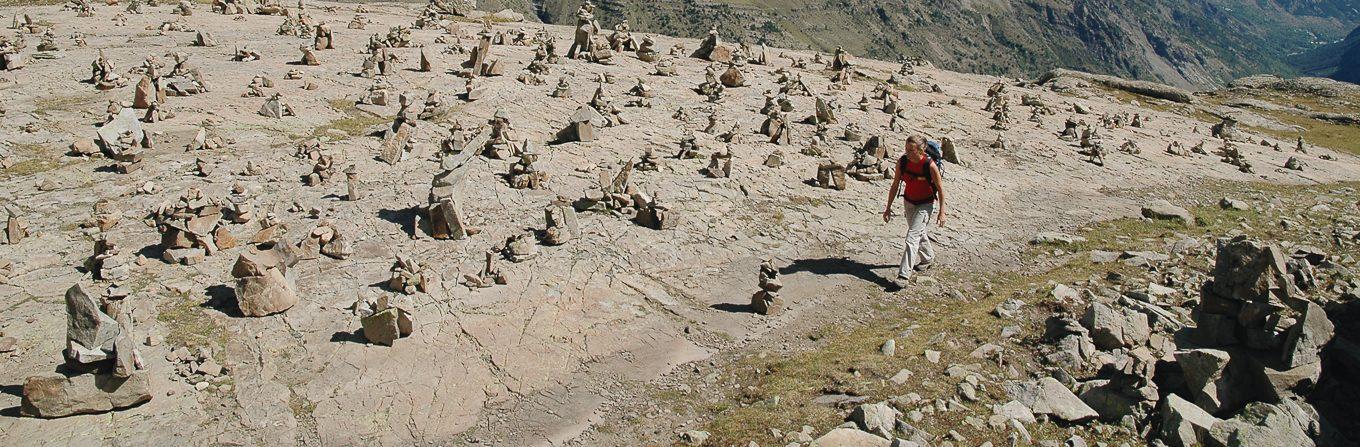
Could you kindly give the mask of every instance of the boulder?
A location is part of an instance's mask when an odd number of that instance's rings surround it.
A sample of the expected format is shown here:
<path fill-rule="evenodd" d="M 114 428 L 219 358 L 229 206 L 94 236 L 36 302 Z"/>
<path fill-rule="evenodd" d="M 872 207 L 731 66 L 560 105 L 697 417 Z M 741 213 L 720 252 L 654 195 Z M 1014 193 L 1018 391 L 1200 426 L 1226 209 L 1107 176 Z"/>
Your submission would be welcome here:
<path fill-rule="evenodd" d="M 1084 242 L 1087 240 L 1083 237 L 1057 232 L 1040 232 L 1031 239 L 1030 243 L 1034 245 L 1069 245 Z"/>
<path fill-rule="evenodd" d="M 902 414 L 886 403 L 876 403 L 860 405 L 853 410 L 848 419 L 856 424 L 861 430 L 887 438 L 891 437 L 891 433 L 895 426 L 897 420 Z"/>
<path fill-rule="evenodd" d="M 1073 393 L 1054 378 L 1046 377 L 1037 381 L 1023 382 L 1009 382 L 1004 386 L 1010 397 L 1032 409 L 1035 414 L 1048 414 L 1060 420 L 1071 422 L 1078 422 L 1099 417 L 1098 413 L 1087 405 Z"/>
<path fill-rule="evenodd" d="M 822 447 L 891 447 L 892 441 L 857 429 L 841 427 L 833 429 L 821 437 L 815 440 L 812 444 Z"/>
<path fill-rule="evenodd" d="M 1148 81 L 1129 80 L 1113 76 L 1095 74 L 1065 69 L 1054 69 L 1041 76 L 1036 82 L 1040 84 L 1047 84 L 1061 81 L 1065 79 L 1077 79 L 1132 93 L 1175 102 L 1188 104 L 1194 102 L 1194 97 L 1192 93 L 1180 88 Z"/>
<path fill-rule="evenodd" d="M 83 414 L 100 413 L 129 407 L 151 400 L 152 396 L 148 374 L 137 374 L 124 378 L 117 377 L 111 374 L 84 374 L 73 376 L 56 374 L 28 377 L 23 387 L 23 396 L 20 409 L 22 414 L 35 417 L 52 418 Z"/>
<path fill-rule="evenodd" d="M 114 351 L 115 340 L 121 333 L 121 328 L 113 318 L 100 310 L 98 304 L 77 284 L 68 289 L 65 295 L 66 308 L 68 317 L 66 358 L 84 364 L 91 363 L 110 358 L 108 353 Z"/>
<path fill-rule="evenodd" d="M 1172 447 L 1190 447 L 1200 445 L 1207 437 L 1209 431 L 1219 420 L 1196 405 L 1175 394 L 1169 394 L 1162 404 L 1161 411 L 1161 439 L 1168 445 Z"/>
<path fill-rule="evenodd" d="M 1253 403 L 1248 405 L 1233 418 L 1214 424 L 1209 431 L 1205 444 L 1214 447 L 1248 447 L 1261 446 L 1284 447 L 1312 447 L 1316 443 L 1308 436 L 1309 427 L 1315 423 L 1305 411 L 1295 403 L 1286 401 L 1280 404 Z"/>
<path fill-rule="evenodd" d="M 399 338 L 409 336 L 413 331 L 413 326 L 410 314 L 401 308 L 390 307 L 384 310 L 379 311 L 361 319 L 361 323 L 364 335 L 370 342 L 381 345 L 390 346 Z"/>
<path fill-rule="evenodd" d="M 1128 308 L 1116 308 L 1100 303 L 1092 303 L 1087 309 L 1081 320 L 1082 325 L 1088 329 L 1097 348 L 1104 350 L 1110 350 L 1122 347 L 1132 347 L 1144 345 L 1151 334 L 1147 315 Z"/>
<path fill-rule="evenodd" d="M 243 315 L 257 317 L 270 315 L 288 310 L 298 302 L 294 281 L 286 275 L 286 267 L 293 262 L 292 257 L 275 250 L 262 252 L 245 252 L 240 255 L 232 270 L 232 275 L 236 278 L 235 291 L 238 306 Z"/>
<path fill-rule="evenodd" d="M 1102 421 L 1116 422 L 1127 416 L 1132 415 L 1138 418 L 1140 409 L 1138 405 L 1142 402 L 1135 397 L 1124 394 L 1120 387 L 1108 380 L 1095 380 L 1084 383 L 1080 388 L 1080 399 L 1099 414 Z"/>
<path fill-rule="evenodd" d="M 1334 334 L 1334 326 L 1328 318 L 1324 309 L 1316 304 L 1309 301 L 1306 306 L 1301 320 L 1290 328 L 1285 339 L 1282 361 L 1287 368 L 1294 368 L 1309 364 L 1321 362 L 1320 351 L 1332 338 Z"/>
<path fill-rule="evenodd" d="M 1141 212 L 1142 216 L 1149 219 L 1174 221 L 1189 225 L 1194 224 L 1194 217 L 1189 211 L 1184 208 L 1176 206 L 1165 200 L 1156 200 L 1143 206 Z"/>
<path fill-rule="evenodd" d="M 1193 349 L 1174 353 L 1175 360 L 1181 367 L 1186 385 L 1190 389 L 1194 402 L 1202 408 L 1210 412 L 1218 412 L 1228 406 L 1225 398 L 1228 393 L 1228 381 L 1225 373 L 1231 357 L 1229 353 L 1224 351 L 1211 349 Z"/>
<path fill-rule="evenodd" d="M 1027 406 L 1017 401 L 1012 401 L 999 405 L 994 405 L 992 409 L 994 416 L 1000 418 L 1000 421 L 1016 420 L 1024 424 L 1035 424 L 1037 421 L 1032 411 Z"/>

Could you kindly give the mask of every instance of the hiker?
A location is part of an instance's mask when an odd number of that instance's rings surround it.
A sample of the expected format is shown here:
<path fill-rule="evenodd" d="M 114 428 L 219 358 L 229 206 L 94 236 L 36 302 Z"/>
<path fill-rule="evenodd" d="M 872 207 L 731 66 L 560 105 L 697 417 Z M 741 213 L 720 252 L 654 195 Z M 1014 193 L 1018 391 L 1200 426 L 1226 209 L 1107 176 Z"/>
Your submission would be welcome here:
<path fill-rule="evenodd" d="M 905 215 L 909 221 L 905 252 L 894 283 L 900 286 L 909 278 L 914 270 L 923 271 L 929 267 L 934 256 L 928 233 L 931 223 L 931 214 L 937 211 L 936 224 L 943 225 L 946 219 L 944 204 L 945 199 L 940 168 L 936 157 L 928 153 L 927 140 L 919 135 L 912 135 L 905 144 L 904 153 L 898 161 L 883 217 L 885 223 L 891 222 L 894 214 L 893 203 L 900 191 L 904 201 Z"/>

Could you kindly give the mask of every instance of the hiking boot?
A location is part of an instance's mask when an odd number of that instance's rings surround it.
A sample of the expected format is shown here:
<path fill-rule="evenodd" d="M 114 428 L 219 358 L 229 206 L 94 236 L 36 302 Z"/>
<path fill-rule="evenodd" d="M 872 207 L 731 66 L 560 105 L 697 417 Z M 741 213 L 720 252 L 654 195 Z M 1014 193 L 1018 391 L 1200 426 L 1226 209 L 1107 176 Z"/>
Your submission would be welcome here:
<path fill-rule="evenodd" d="M 909 277 L 898 276 L 891 281 L 895 288 L 899 290 L 904 289 L 909 285 L 910 281 Z"/>
<path fill-rule="evenodd" d="M 918 272 L 924 272 L 928 270 L 932 267 L 933 263 L 927 262 L 921 263 L 916 265 L 913 269 Z"/>

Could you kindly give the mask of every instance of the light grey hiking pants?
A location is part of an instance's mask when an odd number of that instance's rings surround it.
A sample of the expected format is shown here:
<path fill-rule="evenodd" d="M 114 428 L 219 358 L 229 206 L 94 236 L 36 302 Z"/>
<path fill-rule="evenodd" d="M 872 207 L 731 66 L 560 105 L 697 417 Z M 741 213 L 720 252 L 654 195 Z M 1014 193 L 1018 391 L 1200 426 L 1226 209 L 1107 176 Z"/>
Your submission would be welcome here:
<path fill-rule="evenodd" d="M 916 266 L 930 263 L 934 257 L 933 247 L 929 239 L 928 231 L 934 218 L 934 202 L 918 205 L 906 203 L 905 217 L 910 223 L 906 238 L 906 245 L 897 277 L 904 278 L 910 278 Z"/>

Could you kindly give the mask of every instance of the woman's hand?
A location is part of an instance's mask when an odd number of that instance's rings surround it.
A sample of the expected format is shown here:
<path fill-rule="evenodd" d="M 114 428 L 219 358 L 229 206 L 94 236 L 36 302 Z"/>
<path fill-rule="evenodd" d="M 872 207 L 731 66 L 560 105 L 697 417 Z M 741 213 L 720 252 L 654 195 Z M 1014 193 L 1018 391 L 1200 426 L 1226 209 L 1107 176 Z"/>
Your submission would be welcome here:
<path fill-rule="evenodd" d="M 883 219 L 885 223 L 890 223 L 892 219 L 893 215 L 893 210 L 892 212 L 891 206 L 884 211 L 883 215 Z"/>
<path fill-rule="evenodd" d="M 946 213 L 942 209 L 938 214 L 936 222 L 937 226 L 941 227 L 945 226 L 946 220 Z"/>

